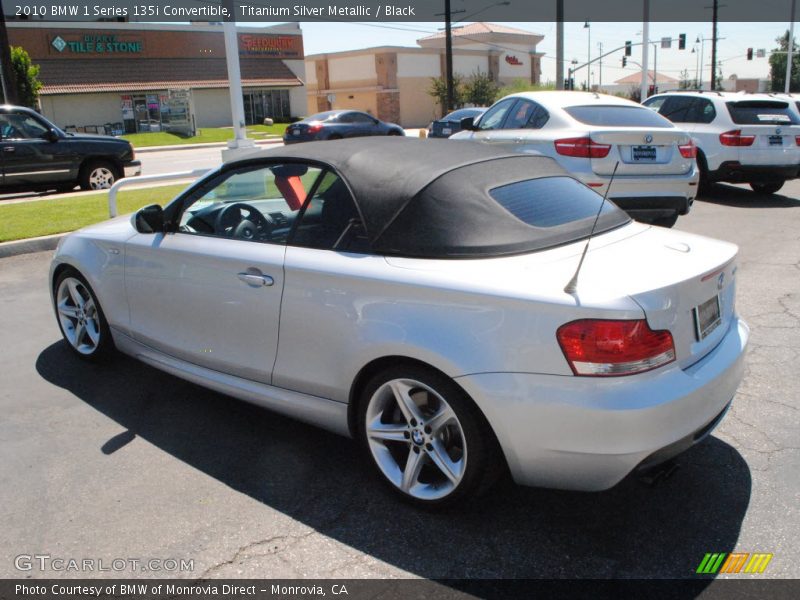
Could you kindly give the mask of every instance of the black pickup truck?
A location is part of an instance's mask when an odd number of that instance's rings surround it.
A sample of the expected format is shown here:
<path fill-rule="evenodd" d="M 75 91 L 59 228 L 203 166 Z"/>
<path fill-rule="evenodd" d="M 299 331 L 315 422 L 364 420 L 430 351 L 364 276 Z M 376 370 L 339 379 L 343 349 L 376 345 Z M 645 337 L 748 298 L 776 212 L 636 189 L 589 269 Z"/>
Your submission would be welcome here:
<path fill-rule="evenodd" d="M 120 178 L 141 174 L 141 162 L 134 159 L 134 149 L 128 141 L 110 136 L 72 133 L 66 133 L 33 110 L 23 107 L 4 105 L 0 107 L 0 160 L 2 164 L 2 177 L 0 181 L 0 193 L 54 189 L 66 192 L 78 185 L 83 189 L 107 189 Z"/>

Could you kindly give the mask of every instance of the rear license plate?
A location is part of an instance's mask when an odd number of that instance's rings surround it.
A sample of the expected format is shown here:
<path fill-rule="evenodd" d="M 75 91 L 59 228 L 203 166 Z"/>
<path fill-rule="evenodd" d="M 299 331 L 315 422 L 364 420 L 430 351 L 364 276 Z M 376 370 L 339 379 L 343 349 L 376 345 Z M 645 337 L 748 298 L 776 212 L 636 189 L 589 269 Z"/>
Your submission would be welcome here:
<path fill-rule="evenodd" d="M 449 135 L 452 133 L 452 129 L 450 128 L 443 128 L 440 132 L 444 135 Z"/>
<path fill-rule="evenodd" d="M 300 134 L 300 130 L 296 129 L 291 131 L 292 135 L 299 136 Z"/>
<path fill-rule="evenodd" d="M 632 157 L 633 161 L 640 162 L 652 162 L 656 160 L 656 148 L 653 146 L 633 146 L 632 151 Z"/>
<path fill-rule="evenodd" d="M 782 146 L 783 144 L 783 137 L 779 135 L 773 135 L 769 136 L 769 145 L 772 146 Z"/>
<path fill-rule="evenodd" d="M 721 322 L 721 314 L 719 296 L 715 296 L 694 308 L 694 314 L 697 338 L 701 341 L 717 328 Z"/>

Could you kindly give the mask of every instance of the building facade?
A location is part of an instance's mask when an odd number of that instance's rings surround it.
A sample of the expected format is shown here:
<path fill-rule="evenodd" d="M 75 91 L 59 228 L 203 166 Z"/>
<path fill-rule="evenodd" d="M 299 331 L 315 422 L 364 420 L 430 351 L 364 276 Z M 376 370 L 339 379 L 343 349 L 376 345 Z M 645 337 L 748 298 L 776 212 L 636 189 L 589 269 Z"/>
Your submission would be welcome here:
<path fill-rule="evenodd" d="M 84 130 L 111 125 L 113 132 L 158 131 L 169 127 L 171 113 L 175 105 L 170 99 L 178 93 L 189 97 L 193 121 L 197 127 L 231 126 L 231 108 L 222 28 L 217 25 L 179 25 L 108 22 L 71 24 L 63 23 L 8 22 L 9 44 L 23 47 L 40 67 L 40 103 L 43 114 L 59 126 Z M 305 114 L 306 109 L 305 72 L 302 32 L 296 23 L 267 28 L 241 28 L 237 29 L 245 111 L 248 124 L 261 123 L 265 117 L 284 119 Z"/>
<path fill-rule="evenodd" d="M 365 111 L 383 120 L 397 123 L 405 127 L 421 127 L 440 116 L 441 110 L 428 91 L 432 80 L 443 76 L 445 72 L 445 39 L 442 33 L 417 40 L 418 47 L 383 46 L 351 51 L 311 55 L 306 58 L 306 84 L 309 114 L 332 109 L 356 109 Z M 488 74 L 501 85 L 521 79 L 533 83 L 540 83 L 542 54 L 535 49 L 544 36 L 517 29 L 488 23 L 477 23 L 453 29 L 453 72 L 466 78 L 477 72 Z"/>

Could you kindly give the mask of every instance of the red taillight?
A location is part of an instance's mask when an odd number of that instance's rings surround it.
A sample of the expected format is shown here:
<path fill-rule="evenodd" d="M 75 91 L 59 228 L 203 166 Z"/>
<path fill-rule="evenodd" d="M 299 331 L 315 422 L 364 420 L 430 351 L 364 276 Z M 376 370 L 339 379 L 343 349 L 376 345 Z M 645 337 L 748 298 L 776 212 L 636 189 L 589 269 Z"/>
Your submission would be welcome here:
<path fill-rule="evenodd" d="M 573 157 L 592 158 L 605 158 L 609 153 L 611 145 L 597 143 L 593 141 L 588 137 L 582 137 L 578 138 L 568 138 L 556 140 L 554 143 L 556 151 L 561 155 Z"/>
<path fill-rule="evenodd" d="M 671 333 L 665 330 L 655 331 L 651 330 L 646 320 L 607 320 L 585 319 L 571 322 L 560 327 L 557 332 L 558 343 L 575 375 L 586 376 L 618 376 L 635 374 L 657 368 L 675 360 L 675 350 Z"/>
<path fill-rule="evenodd" d="M 308 124 L 307 132 L 311 133 L 315 133 L 320 131 L 322 128 L 322 123 L 318 122 L 312 122 Z"/>
<path fill-rule="evenodd" d="M 697 147 L 691 139 L 688 144 L 678 146 L 680 153 L 684 158 L 691 159 L 695 159 L 697 155 Z"/>
<path fill-rule="evenodd" d="M 799 147 L 800 145 L 800 136 L 795 136 L 796 143 Z"/>
<path fill-rule="evenodd" d="M 748 146 L 752 145 L 755 139 L 755 135 L 742 135 L 741 130 L 733 130 L 720 134 L 719 138 L 722 145 L 729 146 Z"/>

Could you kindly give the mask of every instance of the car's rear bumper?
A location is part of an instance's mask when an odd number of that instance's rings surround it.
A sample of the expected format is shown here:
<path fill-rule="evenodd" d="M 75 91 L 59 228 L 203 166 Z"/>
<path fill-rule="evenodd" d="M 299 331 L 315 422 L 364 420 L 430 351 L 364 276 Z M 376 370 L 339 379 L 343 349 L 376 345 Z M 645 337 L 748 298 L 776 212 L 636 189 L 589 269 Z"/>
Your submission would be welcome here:
<path fill-rule="evenodd" d="M 782 181 L 797 178 L 800 173 L 800 165 L 744 165 L 736 161 L 728 161 L 722 163 L 716 171 L 709 171 L 708 175 L 709 181 L 722 181 L 734 183 L 769 182 Z"/>
<path fill-rule="evenodd" d="M 130 177 L 137 176 L 141 175 L 142 171 L 141 162 L 137 160 L 127 162 L 123 165 L 124 177 Z"/>
<path fill-rule="evenodd" d="M 496 434 L 515 480 L 519 484 L 586 491 L 598 491 L 612 487 L 640 465 L 651 465 L 684 450 L 707 435 L 721 419 L 743 377 L 745 349 L 749 335 L 747 324 L 737 318 L 733 320 L 725 336 L 714 350 L 689 368 L 683 369 L 674 364 L 650 372 L 628 377 L 602 378 L 512 373 L 489 373 L 463 376 L 455 379 L 479 405 Z"/>
<path fill-rule="evenodd" d="M 612 197 L 611 200 L 618 206 L 625 211 L 632 217 L 636 219 L 642 219 L 668 217 L 675 214 L 684 215 L 688 213 L 691 207 L 693 200 L 684 196 L 659 196 L 657 197 Z"/>

